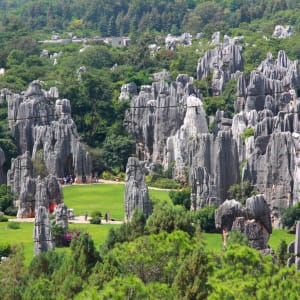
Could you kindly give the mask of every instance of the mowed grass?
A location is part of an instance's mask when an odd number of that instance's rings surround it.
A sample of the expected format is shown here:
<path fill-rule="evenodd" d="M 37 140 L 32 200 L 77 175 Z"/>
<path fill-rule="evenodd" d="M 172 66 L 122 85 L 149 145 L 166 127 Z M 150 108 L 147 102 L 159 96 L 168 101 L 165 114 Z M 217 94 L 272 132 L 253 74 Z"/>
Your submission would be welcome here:
<path fill-rule="evenodd" d="M 84 215 L 87 211 L 89 215 L 94 211 L 100 211 L 104 215 L 106 211 L 110 214 L 110 218 L 117 220 L 124 220 L 124 192 L 125 188 L 124 184 L 89 184 L 87 185 L 71 185 L 63 187 L 64 200 L 68 208 L 73 208 L 75 215 Z M 150 197 L 156 198 L 160 200 L 170 200 L 168 191 L 154 190 L 149 190 Z"/>

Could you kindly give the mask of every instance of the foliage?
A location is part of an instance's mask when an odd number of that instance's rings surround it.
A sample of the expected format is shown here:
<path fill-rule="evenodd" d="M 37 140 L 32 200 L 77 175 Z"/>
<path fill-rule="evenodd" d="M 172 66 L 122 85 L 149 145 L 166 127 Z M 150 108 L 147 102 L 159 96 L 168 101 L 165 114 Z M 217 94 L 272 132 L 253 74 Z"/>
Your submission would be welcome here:
<path fill-rule="evenodd" d="M 0 186 L 0 211 L 1 211 L 7 214 L 7 210 L 9 212 L 11 207 L 13 206 L 13 196 L 10 190 L 10 187 L 4 184 L 3 184 L 1 185 Z"/>
<path fill-rule="evenodd" d="M 11 254 L 12 248 L 10 244 L 5 243 L 1 243 L 0 246 L 0 260 L 1 262 L 1 257 L 7 257 Z"/>
<path fill-rule="evenodd" d="M 177 189 L 182 187 L 182 183 L 179 182 L 173 179 L 166 178 L 156 174 L 151 174 L 146 176 L 146 184 L 152 187 L 162 188 L 167 189 Z"/>
<path fill-rule="evenodd" d="M 289 253 L 287 252 L 288 246 L 287 242 L 285 240 L 281 240 L 277 248 L 276 254 L 277 256 L 278 263 L 282 266 L 288 265 L 287 264 L 287 260 L 289 256 Z"/>
<path fill-rule="evenodd" d="M 101 224 L 102 220 L 102 213 L 99 211 L 93 211 L 91 214 L 90 224 Z"/>
<path fill-rule="evenodd" d="M 202 231 L 207 232 L 214 232 L 216 231 L 215 224 L 215 213 L 216 207 L 214 206 L 207 206 L 203 208 L 193 212 L 191 212 L 191 216 L 194 224 L 198 225 Z"/>
<path fill-rule="evenodd" d="M 245 204 L 247 199 L 248 198 L 256 194 L 256 192 L 255 188 L 251 183 L 247 181 L 244 181 L 239 184 L 233 184 L 228 190 L 228 195 L 230 199 L 234 199 L 242 203 L 243 204 Z"/>
<path fill-rule="evenodd" d="M 194 233 L 195 229 L 192 225 L 190 215 L 183 207 L 179 205 L 175 206 L 165 201 L 157 203 L 154 207 L 153 212 L 147 220 L 146 225 L 146 230 L 150 233 L 154 233 L 156 234 L 165 231 L 170 233 L 176 230 L 181 230 L 188 233 L 192 236 Z"/>
<path fill-rule="evenodd" d="M 207 282 L 209 276 L 212 272 L 212 266 L 209 260 L 208 255 L 202 247 L 200 247 L 195 249 L 191 255 L 186 258 L 179 269 L 174 281 L 173 286 L 177 292 L 177 299 L 188 299 L 192 300 L 203 299 L 207 299 L 208 293 L 209 295 L 210 288 Z"/>
<path fill-rule="evenodd" d="M 130 273 L 134 274 L 141 279 L 144 283 L 155 282 L 170 284 L 172 283 L 179 267 L 187 255 L 191 253 L 195 247 L 195 242 L 190 238 L 188 234 L 181 231 L 175 231 L 170 234 L 164 232 L 147 236 L 140 237 L 131 242 L 126 242 L 121 244 L 117 244 L 112 251 L 112 253 L 116 259 L 121 273 Z"/>
<path fill-rule="evenodd" d="M 8 218 L 6 216 L 2 215 L 0 215 L 0 222 L 8 222 Z"/>
<path fill-rule="evenodd" d="M 63 228 L 61 226 L 54 224 L 51 227 L 52 239 L 53 237 L 54 242 L 56 247 L 60 247 L 65 246 L 64 243 L 64 237 L 65 233 Z"/>
<path fill-rule="evenodd" d="M 174 205 L 181 205 L 187 209 L 185 210 L 190 210 L 191 201 L 190 200 L 190 188 L 186 188 L 178 191 L 171 191 L 169 192 L 169 196 L 171 199 Z"/>
<path fill-rule="evenodd" d="M 250 242 L 245 234 L 237 230 L 231 230 L 228 235 L 227 240 L 227 246 L 229 247 L 235 244 L 241 245 L 242 246 L 250 246 Z"/>
<path fill-rule="evenodd" d="M 255 133 L 253 128 L 251 127 L 246 128 L 245 130 L 241 135 L 242 140 L 244 143 L 246 139 L 251 136 L 254 136 L 254 132 Z"/>
<path fill-rule="evenodd" d="M 13 229 L 20 229 L 21 227 L 21 223 L 19 222 L 9 222 L 7 225 L 8 228 Z"/>
<path fill-rule="evenodd" d="M 35 156 L 33 160 L 32 160 L 34 176 L 36 177 L 39 176 L 42 178 L 44 178 L 49 175 L 49 173 L 45 164 L 43 153 L 43 149 L 39 149 L 41 150 L 37 151 Z"/>
<path fill-rule="evenodd" d="M 283 226 L 286 227 L 290 228 L 291 227 L 295 224 L 296 221 L 300 219 L 300 204 L 298 201 L 294 206 L 284 209 L 281 213 L 281 221 Z"/>
<path fill-rule="evenodd" d="M 130 222 L 124 223 L 118 228 L 114 229 L 115 228 L 111 228 L 109 232 L 105 242 L 102 246 L 102 251 L 106 251 L 113 248 L 117 242 L 118 243 L 129 242 L 145 234 L 145 228 L 146 220 L 144 216 L 140 211 L 136 210 L 134 213 Z"/>

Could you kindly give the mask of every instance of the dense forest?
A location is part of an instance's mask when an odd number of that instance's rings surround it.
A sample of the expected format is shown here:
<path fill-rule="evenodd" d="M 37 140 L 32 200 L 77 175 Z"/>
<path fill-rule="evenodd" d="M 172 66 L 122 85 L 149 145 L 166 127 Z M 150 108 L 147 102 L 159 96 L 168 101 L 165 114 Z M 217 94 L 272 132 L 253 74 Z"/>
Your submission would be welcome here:
<path fill-rule="evenodd" d="M 130 101 L 118 101 L 122 84 L 135 82 L 139 91 L 141 86 L 153 82 L 152 74 L 166 68 L 174 81 L 179 73 L 196 77 L 197 62 L 211 46 L 211 35 L 218 30 L 222 36 L 245 36 L 241 45 L 245 62 L 245 75 L 259 65 L 269 51 L 275 55 L 282 48 L 292 60 L 300 59 L 300 3 L 293 0 L 192 0 L 110 1 L 100 0 L 86 1 L 78 0 L 48 1 L 0 0 L 0 68 L 6 70 L 0 76 L 0 88 L 6 88 L 14 92 L 25 91 L 32 80 L 40 80 L 45 90 L 57 86 L 61 98 L 69 98 L 72 108 L 72 116 L 82 140 L 93 157 L 93 169 L 98 175 L 102 172 L 123 175 L 128 157 L 136 152 L 134 138 L 126 131 L 123 122 Z M 300 290 L 299 275 L 291 268 L 286 268 L 286 245 L 283 241 L 273 257 L 261 255 L 258 251 L 248 248 L 244 236 L 233 233 L 231 241 L 222 253 L 213 253 L 207 250 L 201 231 L 210 231 L 213 220 L 211 210 L 193 215 L 184 206 L 174 206 L 167 203 L 154 204 L 153 214 L 146 220 L 137 213 L 131 222 L 122 225 L 119 229 L 111 230 L 103 245 L 94 245 L 89 233 L 79 233 L 70 244 L 71 252 L 65 253 L 52 251 L 36 256 L 29 266 L 24 266 L 22 248 L 9 247 L 11 259 L 1 262 L 0 273 L 0 299 L 267 299 L 298 299 Z M 236 80 L 229 81 L 222 95 L 213 96 L 208 77 L 207 81 L 195 80 L 194 84 L 201 92 L 207 116 L 214 115 L 219 108 L 233 115 L 236 93 Z M 129 47 L 116 47 L 102 42 L 55 44 L 41 43 L 53 35 L 66 38 L 73 36 L 82 38 L 99 37 L 128 36 L 132 40 Z M 0 101 L 0 145 L 7 157 L 6 168 L 10 168 L 10 159 L 16 156 L 16 147 L 8 127 L 7 103 Z M 179 46 L 174 50 L 165 49 L 165 37 L 169 34 L 178 35 L 189 31 L 195 38 L 197 33 L 203 32 L 201 39 L 194 38 L 190 47 Z M 293 25 L 294 36 L 287 39 L 276 39 L 271 36 L 276 25 Z M 148 46 L 155 43 L 160 47 L 154 54 Z M 78 70 L 84 66 L 86 70 L 79 77 Z M 169 177 L 165 169 L 162 175 Z"/>

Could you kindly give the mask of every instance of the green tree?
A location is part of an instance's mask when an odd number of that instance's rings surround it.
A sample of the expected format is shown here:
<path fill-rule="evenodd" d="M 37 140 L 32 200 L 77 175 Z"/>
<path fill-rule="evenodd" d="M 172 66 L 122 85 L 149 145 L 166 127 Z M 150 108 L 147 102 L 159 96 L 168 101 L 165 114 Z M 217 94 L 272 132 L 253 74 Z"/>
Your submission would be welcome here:
<path fill-rule="evenodd" d="M 169 196 L 171 199 L 174 205 L 181 205 L 187 209 L 185 210 L 190 210 L 191 201 L 190 198 L 190 189 L 188 188 L 183 189 L 178 191 L 171 191 L 169 192 Z"/>
<path fill-rule="evenodd" d="M 298 219 L 299 221 L 300 219 L 300 204 L 298 201 L 294 206 L 284 209 L 281 214 L 281 219 L 282 225 L 288 228 L 292 227 Z"/>
<path fill-rule="evenodd" d="M 207 282 L 209 276 L 212 272 L 212 266 L 209 260 L 208 255 L 203 247 L 198 247 L 200 248 L 195 249 L 192 254 L 185 259 L 179 269 L 174 281 L 173 286 L 177 293 L 177 299 L 195 300 L 202 299 L 207 299 L 208 293 L 209 295 L 210 288 Z"/>
<path fill-rule="evenodd" d="M 165 231 L 170 233 L 176 230 L 180 230 L 184 231 L 188 233 L 192 236 L 196 229 L 192 226 L 191 221 L 190 214 L 183 207 L 179 205 L 175 206 L 167 202 L 163 201 L 158 203 L 154 207 L 153 212 L 147 220 L 146 226 L 146 230 L 150 233 L 159 233 Z"/>

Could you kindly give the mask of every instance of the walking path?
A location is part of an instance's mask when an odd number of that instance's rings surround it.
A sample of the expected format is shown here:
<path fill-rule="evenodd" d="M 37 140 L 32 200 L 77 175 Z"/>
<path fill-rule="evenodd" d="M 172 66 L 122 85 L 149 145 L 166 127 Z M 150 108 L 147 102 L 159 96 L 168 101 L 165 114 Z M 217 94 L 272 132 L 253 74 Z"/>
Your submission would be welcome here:
<path fill-rule="evenodd" d="M 90 224 L 90 218 L 87 219 L 89 220 L 85 220 L 85 216 L 75 216 L 75 218 L 73 219 L 68 220 L 69 224 Z M 9 222 L 34 222 L 35 219 L 33 218 L 12 218 L 14 219 L 9 219 Z M 122 224 L 123 222 L 124 221 L 120 221 L 114 220 L 115 221 L 110 220 L 107 222 L 104 220 L 103 219 L 101 225 L 110 224 Z"/>

